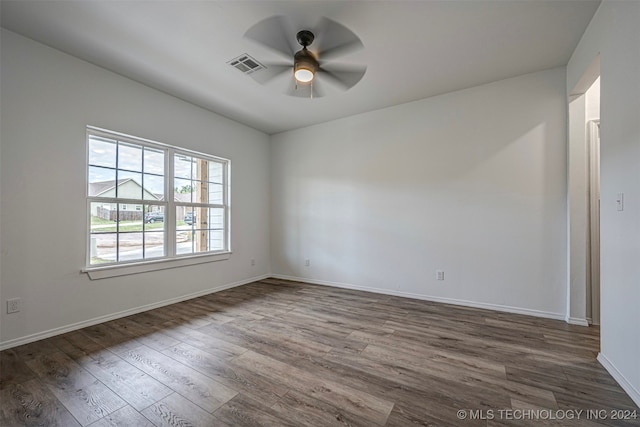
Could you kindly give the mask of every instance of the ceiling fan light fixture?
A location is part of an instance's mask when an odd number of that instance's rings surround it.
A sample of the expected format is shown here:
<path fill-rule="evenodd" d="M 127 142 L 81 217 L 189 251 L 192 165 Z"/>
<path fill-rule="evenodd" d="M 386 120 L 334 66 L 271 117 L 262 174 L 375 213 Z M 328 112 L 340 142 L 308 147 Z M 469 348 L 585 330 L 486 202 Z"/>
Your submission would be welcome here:
<path fill-rule="evenodd" d="M 296 53 L 294 57 L 294 76 L 297 82 L 302 83 L 309 83 L 313 80 L 319 65 L 313 54 L 306 49 L 306 45 L 301 50 Z"/>
<path fill-rule="evenodd" d="M 294 76 L 297 81 L 301 83 L 308 83 L 312 81 L 314 77 L 314 72 L 308 69 L 303 68 L 299 68 L 294 72 Z"/>

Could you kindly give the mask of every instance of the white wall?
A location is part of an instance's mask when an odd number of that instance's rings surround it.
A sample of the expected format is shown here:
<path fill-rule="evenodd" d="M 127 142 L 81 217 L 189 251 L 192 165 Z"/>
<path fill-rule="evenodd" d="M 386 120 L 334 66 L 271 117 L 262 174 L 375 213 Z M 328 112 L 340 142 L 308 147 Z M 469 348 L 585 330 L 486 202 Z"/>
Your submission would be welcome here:
<path fill-rule="evenodd" d="M 265 275 L 269 273 L 269 205 L 268 136 L 262 133 L 7 31 L 2 30 L 1 167 L 2 201 L 1 211 L 2 243 L 1 291 L 3 299 L 21 297 L 24 306 L 20 313 L 7 315 L 3 309 L 0 345 L 8 346 L 21 340 L 37 338 L 49 331 L 108 315 Z M 79 271 L 84 266 L 87 227 L 85 201 L 86 152 L 85 125 L 92 125 L 228 158 L 232 161 L 232 255 L 230 260 L 154 272 L 93 281 Z M 256 266 L 250 267 L 250 258 L 255 258 Z"/>
<path fill-rule="evenodd" d="M 640 203 L 640 78 L 640 2 L 604 1 L 599 8 L 576 49 L 567 67 L 567 87 L 569 91 L 579 86 L 593 59 L 600 53 L 601 90 L 600 94 L 601 144 L 601 353 L 599 358 L 635 401 L 640 406 L 640 311 L 638 307 L 640 300 Z M 618 211 L 616 207 L 616 193 L 624 193 L 624 211 Z"/>
<path fill-rule="evenodd" d="M 597 78 L 595 82 L 589 87 L 585 94 L 586 98 L 586 121 L 599 120 L 600 118 L 600 78 Z"/>
<path fill-rule="evenodd" d="M 272 136 L 271 145 L 272 201 L 272 228 L 271 243 L 272 273 L 282 277 L 295 277 L 317 282 L 419 297 L 460 302 L 564 319 L 566 306 L 566 100 L 564 68 L 540 72 Z M 436 281 L 435 269 L 445 270 L 445 281 Z"/>

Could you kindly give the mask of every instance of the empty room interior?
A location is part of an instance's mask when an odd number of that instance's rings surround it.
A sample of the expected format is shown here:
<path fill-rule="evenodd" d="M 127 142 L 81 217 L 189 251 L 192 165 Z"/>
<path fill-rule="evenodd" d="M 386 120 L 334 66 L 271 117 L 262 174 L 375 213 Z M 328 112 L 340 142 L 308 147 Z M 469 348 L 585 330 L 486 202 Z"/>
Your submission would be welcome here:
<path fill-rule="evenodd" d="M 640 0 L 324 1 L 126 1 L 1 0 L 0 5 L 0 426 L 525 426 L 640 426 Z"/>

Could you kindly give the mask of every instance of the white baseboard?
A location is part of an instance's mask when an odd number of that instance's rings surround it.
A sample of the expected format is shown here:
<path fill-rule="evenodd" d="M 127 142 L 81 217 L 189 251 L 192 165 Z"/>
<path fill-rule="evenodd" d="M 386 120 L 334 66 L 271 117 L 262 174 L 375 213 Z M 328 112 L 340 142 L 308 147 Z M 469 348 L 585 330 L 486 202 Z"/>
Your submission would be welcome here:
<path fill-rule="evenodd" d="M 636 405 L 640 406 L 640 391 L 633 386 L 628 380 L 615 366 L 603 353 L 599 353 L 597 359 L 601 364 L 605 368 L 624 390 L 630 397 L 635 403 Z"/>
<path fill-rule="evenodd" d="M 266 274 L 227 284 L 185 295 L 158 302 L 137 307 L 115 313 L 97 317 L 84 321 L 60 327 L 3 342 L 0 342 L 0 351 L 21 345 L 80 329 L 90 326 L 135 314 L 176 303 L 239 286 L 272 277 L 270 274 Z"/>
<path fill-rule="evenodd" d="M 271 277 L 279 279 L 295 281 L 355 290 L 359 290 L 376 293 L 429 301 L 476 308 L 487 309 L 497 311 L 547 318 L 557 320 L 566 320 L 564 314 L 503 305 L 440 297 L 435 296 L 376 288 L 371 288 L 363 286 L 334 282 L 282 275 L 272 274 Z"/>
<path fill-rule="evenodd" d="M 565 321 L 569 324 L 588 327 L 590 322 L 586 319 L 580 318 L 570 317 L 566 317 Z"/>

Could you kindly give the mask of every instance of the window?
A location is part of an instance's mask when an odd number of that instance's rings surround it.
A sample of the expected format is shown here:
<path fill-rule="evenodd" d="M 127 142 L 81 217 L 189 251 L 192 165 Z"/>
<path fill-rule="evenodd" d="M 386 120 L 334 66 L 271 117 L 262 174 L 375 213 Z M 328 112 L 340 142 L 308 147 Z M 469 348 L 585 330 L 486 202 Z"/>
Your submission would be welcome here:
<path fill-rule="evenodd" d="M 88 128 L 87 134 L 88 156 L 87 207 L 89 222 L 87 268 L 135 263 L 178 259 L 198 255 L 225 253 L 229 251 L 229 160 L 94 128 Z"/>

